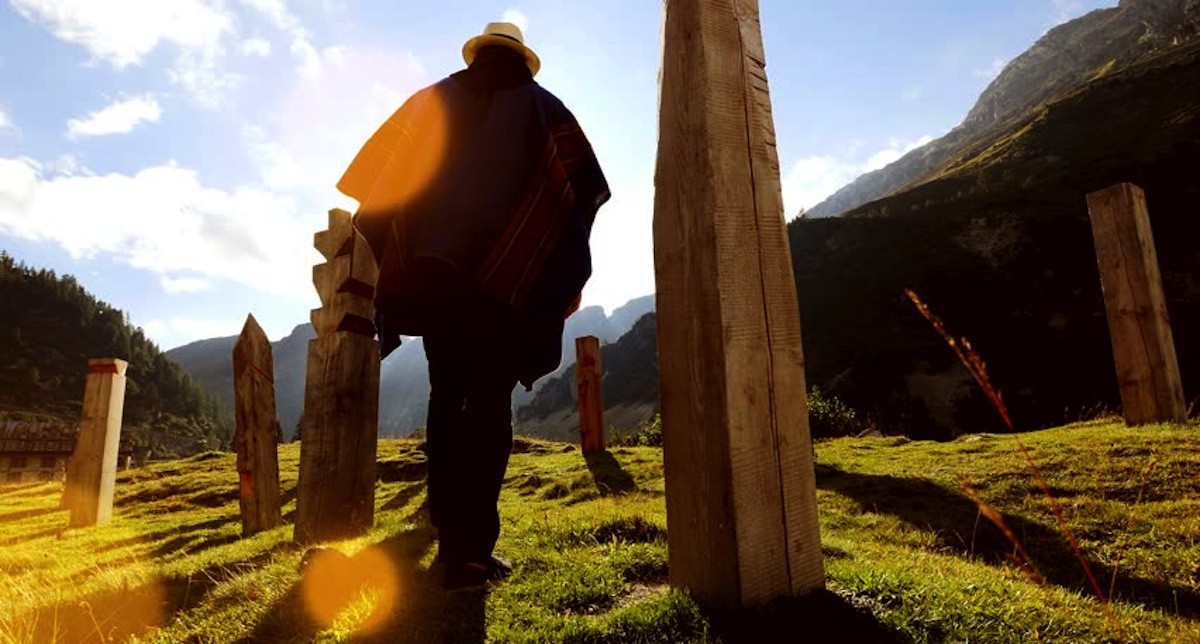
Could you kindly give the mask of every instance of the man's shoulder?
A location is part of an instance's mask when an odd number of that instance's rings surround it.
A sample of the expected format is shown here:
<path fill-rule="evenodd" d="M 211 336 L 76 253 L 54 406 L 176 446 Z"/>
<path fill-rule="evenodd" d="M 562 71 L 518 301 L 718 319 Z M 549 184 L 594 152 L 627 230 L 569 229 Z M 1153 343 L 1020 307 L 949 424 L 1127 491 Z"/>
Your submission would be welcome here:
<path fill-rule="evenodd" d="M 563 101 L 550 91 L 534 81 L 533 85 L 539 99 L 542 103 L 544 112 L 554 120 L 574 119 L 573 115 L 563 102 Z"/>

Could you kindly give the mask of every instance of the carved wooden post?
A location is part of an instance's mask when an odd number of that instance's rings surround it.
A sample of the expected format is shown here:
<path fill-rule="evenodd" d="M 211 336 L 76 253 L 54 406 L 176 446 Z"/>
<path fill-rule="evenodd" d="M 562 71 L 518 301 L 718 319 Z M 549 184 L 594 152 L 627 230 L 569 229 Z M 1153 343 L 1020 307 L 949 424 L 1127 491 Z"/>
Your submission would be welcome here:
<path fill-rule="evenodd" d="M 126 382 L 125 374 L 128 363 L 118 359 L 89 359 L 83 402 L 82 418 L 75 448 L 68 462 L 63 504 L 70 512 L 69 527 L 103 526 L 111 520 Z"/>
<path fill-rule="evenodd" d="M 279 435 L 274 384 L 272 349 L 267 337 L 253 316 L 249 315 L 233 351 L 232 358 L 235 390 L 237 470 L 239 477 L 239 501 L 242 519 L 242 535 L 247 536 L 276 527 L 282 523 L 280 501 L 277 442 Z"/>
<path fill-rule="evenodd" d="M 328 261 L 313 268 L 313 279 L 323 306 L 311 313 L 317 337 L 309 342 L 294 541 L 311 543 L 359 536 L 373 525 L 376 445 L 378 429 L 380 358 L 374 330 L 372 295 L 378 272 L 366 241 L 353 230 L 350 213 L 339 209 L 329 211 L 329 229 L 315 234 L 315 246 Z"/>
<path fill-rule="evenodd" d="M 1137 185 L 1123 183 L 1086 195 L 1092 225 L 1125 421 L 1130 426 L 1159 422 L 1186 422 L 1186 408 L 1177 360 L 1144 193 Z"/>
<path fill-rule="evenodd" d="M 579 411 L 580 415 L 581 446 L 583 453 L 601 452 L 605 451 L 604 421 L 604 412 L 602 390 L 602 374 L 599 339 L 594 336 L 585 336 L 576 339 L 577 358 L 576 363 Z"/>
<path fill-rule="evenodd" d="M 687 587 L 704 603 L 725 608 L 757 604 L 779 596 L 798 595 L 824 587 L 797 298 L 783 216 L 779 171 L 756 0 L 666 0 L 654 221 L 658 341 L 664 442 L 670 575 L 672 584 Z"/>

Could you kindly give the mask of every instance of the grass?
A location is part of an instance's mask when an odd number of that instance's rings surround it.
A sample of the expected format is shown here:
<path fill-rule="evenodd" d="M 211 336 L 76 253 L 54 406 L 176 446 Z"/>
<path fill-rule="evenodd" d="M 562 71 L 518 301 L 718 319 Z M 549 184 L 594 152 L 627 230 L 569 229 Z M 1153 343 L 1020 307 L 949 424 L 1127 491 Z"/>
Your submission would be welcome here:
<path fill-rule="evenodd" d="M 668 589 L 661 450 L 645 447 L 615 447 L 610 454 L 586 459 L 570 445 L 519 440 L 501 501 L 504 530 L 498 551 L 514 563 L 514 576 L 494 589 L 443 594 L 426 571 L 435 550 L 424 513 L 423 454 L 412 441 L 381 440 L 376 527 L 362 538 L 334 544 L 299 572 L 303 551 L 291 545 L 290 524 L 245 540 L 240 537 L 233 456 L 214 452 L 119 474 L 115 521 L 102 528 L 66 531 L 56 483 L 0 488 L 0 642 L 53 641 L 483 641 L 643 642 L 794 641 L 798 633 L 834 633 L 848 641 L 1200 642 L 1200 447 L 1194 426 L 1155 426 L 1131 430 L 1112 422 L 1094 422 L 1023 435 L 1090 564 L 1112 599 L 1112 620 L 1106 618 L 1011 436 L 979 434 L 947 443 L 913 442 L 901 438 L 837 439 L 817 444 L 818 497 L 829 592 L 732 616 L 708 613 L 681 591 Z M 1036 567 L 1035 577 L 1013 563 L 1014 546 L 985 518 L 961 484 L 963 477 L 985 502 L 1002 513 Z M 286 519 L 293 513 L 298 446 L 280 449 Z"/>

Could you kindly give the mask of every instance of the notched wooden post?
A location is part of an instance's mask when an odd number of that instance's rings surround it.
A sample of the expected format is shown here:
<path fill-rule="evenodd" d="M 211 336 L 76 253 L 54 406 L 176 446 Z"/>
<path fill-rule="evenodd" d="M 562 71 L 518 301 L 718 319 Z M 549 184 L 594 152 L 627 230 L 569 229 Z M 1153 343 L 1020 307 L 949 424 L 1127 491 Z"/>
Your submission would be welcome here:
<path fill-rule="evenodd" d="M 313 268 L 313 280 L 323 306 L 311 313 L 317 337 L 309 342 L 296 515 L 294 540 L 302 544 L 354 537 L 365 533 L 373 523 L 376 448 L 378 428 L 380 359 L 375 335 L 372 295 L 378 272 L 366 241 L 353 230 L 351 214 L 335 208 L 329 212 L 329 229 L 315 234 L 315 246 L 328 261 Z"/>
<path fill-rule="evenodd" d="M 272 350 L 269 340 L 253 316 L 249 315 L 232 354 L 235 396 L 237 468 L 239 479 L 239 499 L 242 521 L 242 534 L 246 537 L 282 524 L 279 486 L 278 451 L 279 426 L 276 414 Z"/>
<path fill-rule="evenodd" d="M 584 453 L 605 452 L 604 413 L 602 389 L 602 372 L 599 339 L 593 335 L 576 338 L 576 360 L 578 403 L 580 415 L 581 448 Z"/>
<path fill-rule="evenodd" d="M 1186 422 L 1186 408 L 1179 370 L 1144 193 L 1135 184 L 1123 183 L 1086 195 L 1092 226 L 1125 422 L 1131 426 L 1160 422 Z"/>
<path fill-rule="evenodd" d="M 666 0 L 654 221 L 658 340 L 665 463 L 670 577 L 672 584 L 688 588 L 702 602 L 722 609 L 754 605 L 782 596 L 805 594 L 824 586 L 797 297 L 783 214 L 779 169 L 756 0 Z"/>
<path fill-rule="evenodd" d="M 94 359 L 89 361 L 84 393 L 82 417 L 75 448 L 68 462 L 63 504 L 69 511 L 69 527 L 100 526 L 111 521 L 126 382 L 127 362 L 117 359 Z"/>

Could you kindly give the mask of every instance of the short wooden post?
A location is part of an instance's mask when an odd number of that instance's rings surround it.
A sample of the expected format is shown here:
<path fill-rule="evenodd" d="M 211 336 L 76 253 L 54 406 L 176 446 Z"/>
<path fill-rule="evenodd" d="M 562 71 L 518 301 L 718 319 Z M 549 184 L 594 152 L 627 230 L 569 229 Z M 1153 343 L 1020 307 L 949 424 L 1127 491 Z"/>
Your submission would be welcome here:
<path fill-rule="evenodd" d="M 577 357 L 576 361 L 578 401 L 580 416 L 581 448 L 584 453 L 601 452 L 605 451 L 604 421 L 604 412 L 602 390 L 602 374 L 599 339 L 593 335 L 576 338 L 576 347 Z"/>
<path fill-rule="evenodd" d="M 272 349 L 269 340 L 253 316 L 249 315 L 232 353 L 235 397 L 237 468 L 239 479 L 239 499 L 242 521 L 242 535 L 249 536 L 282 524 L 278 463 L 278 426 L 274 385 Z"/>
<path fill-rule="evenodd" d="M 314 543 L 363 535 L 373 524 L 376 449 L 378 428 L 380 361 L 378 344 L 374 337 L 372 293 L 378 272 L 366 241 L 353 230 L 351 214 L 336 208 L 329 212 L 329 229 L 315 234 L 315 246 L 328 261 L 313 268 L 314 282 L 323 306 L 311 313 L 317 337 L 309 342 L 298 488 L 297 509 L 294 539 L 299 543 Z"/>
<path fill-rule="evenodd" d="M 1186 422 L 1186 408 L 1177 360 L 1144 193 L 1140 187 L 1130 183 L 1123 183 L 1086 195 L 1093 231 L 1125 421 L 1131 426 L 1160 422 Z"/>
<path fill-rule="evenodd" d="M 797 298 L 785 223 L 757 0 L 668 0 L 666 4 L 654 221 L 658 343 L 664 440 L 670 578 L 673 585 L 687 587 L 700 601 L 718 608 L 743 607 L 823 588 L 824 583 Z"/>
<path fill-rule="evenodd" d="M 126 382 L 125 375 L 128 363 L 118 359 L 92 359 L 88 364 L 80 428 L 75 447 L 67 465 L 63 504 L 69 511 L 69 527 L 100 526 L 111 521 Z"/>

